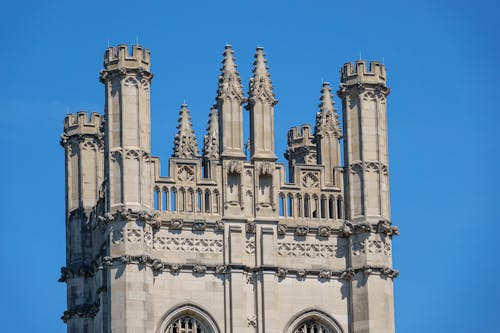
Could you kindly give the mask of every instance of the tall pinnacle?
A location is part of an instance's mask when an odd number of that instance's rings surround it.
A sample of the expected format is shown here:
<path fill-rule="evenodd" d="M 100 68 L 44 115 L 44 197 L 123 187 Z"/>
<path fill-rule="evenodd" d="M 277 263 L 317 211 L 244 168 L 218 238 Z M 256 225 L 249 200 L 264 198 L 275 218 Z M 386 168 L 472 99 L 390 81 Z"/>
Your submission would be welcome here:
<path fill-rule="evenodd" d="M 235 98 L 241 102 L 244 102 L 244 97 L 240 78 L 239 73 L 237 70 L 237 66 L 235 63 L 234 52 L 232 49 L 231 45 L 226 45 L 223 54 L 224 58 L 222 62 L 221 74 L 219 77 L 218 84 L 217 99 Z"/>
<path fill-rule="evenodd" d="M 253 72 L 253 76 L 250 80 L 249 89 L 249 100 L 250 104 L 254 104 L 257 99 L 261 99 L 263 102 L 267 102 L 273 105 L 277 103 L 273 92 L 273 88 L 272 84 L 266 63 L 265 54 L 262 47 L 257 47 L 256 52 L 254 58 L 255 58 Z"/>
<path fill-rule="evenodd" d="M 204 136 L 204 140 L 203 155 L 205 158 L 212 159 L 219 159 L 219 135 L 218 116 L 217 109 L 215 105 L 213 105 L 210 111 L 207 130 L 207 134 Z"/>
<path fill-rule="evenodd" d="M 320 111 L 316 115 L 316 125 L 315 132 L 320 135 L 322 135 L 326 132 L 331 132 L 338 138 L 342 137 L 341 132 L 339 125 L 338 115 L 334 107 L 334 101 L 332 97 L 331 88 L 329 82 L 324 82 L 321 90 L 320 105 L 319 103 Z"/>
<path fill-rule="evenodd" d="M 178 132 L 175 137 L 174 142 L 174 151 L 173 156 L 183 158 L 194 158 L 198 157 L 198 148 L 195 134 L 192 128 L 189 111 L 187 104 L 182 104 L 179 113 L 178 124 L 177 128 Z"/>

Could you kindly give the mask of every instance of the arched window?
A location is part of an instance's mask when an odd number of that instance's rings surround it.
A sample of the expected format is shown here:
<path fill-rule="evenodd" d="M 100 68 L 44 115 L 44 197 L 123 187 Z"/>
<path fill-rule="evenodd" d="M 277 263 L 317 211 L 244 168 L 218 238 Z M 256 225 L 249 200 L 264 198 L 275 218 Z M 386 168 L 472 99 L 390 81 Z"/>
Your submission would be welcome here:
<path fill-rule="evenodd" d="M 204 208 L 206 213 L 210 213 L 212 208 L 210 191 L 208 190 L 205 191 L 204 200 Z"/>
<path fill-rule="evenodd" d="M 219 207 L 220 195 L 218 191 L 216 190 L 214 190 L 214 192 L 213 199 L 215 200 L 214 204 L 213 208 L 214 207 L 213 211 L 216 213 L 220 212 L 219 211 Z"/>
<path fill-rule="evenodd" d="M 304 197 L 304 217 L 310 217 L 310 199 L 309 195 L 306 194 Z"/>
<path fill-rule="evenodd" d="M 326 197 L 324 196 L 321 197 L 320 208 L 320 213 L 321 213 L 320 217 L 324 219 L 325 217 L 326 219 Z"/>
<path fill-rule="evenodd" d="M 165 333 L 210 333 L 211 331 L 207 328 L 198 320 L 192 317 L 188 316 L 184 316 L 179 318 L 169 325 Z"/>
<path fill-rule="evenodd" d="M 304 313 L 298 316 L 292 321 L 287 325 L 286 333 L 341 333 L 343 332 L 340 326 L 334 319 L 327 314 L 321 311 L 316 310 L 312 310 Z"/>
<path fill-rule="evenodd" d="M 154 191 L 154 209 L 156 210 L 160 210 L 160 202 L 161 198 L 160 197 L 160 192 L 158 188 L 155 188 Z"/>
<path fill-rule="evenodd" d="M 329 330 L 326 326 L 321 323 L 314 320 L 310 320 L 300 324 L 299 327 L 294 330 L 293 333 L 333 333 L 333 331 Z"/>
<path fill-rule="evenodd" d="M 177 211 L 177 190 L 174 188 L 172 188 L 170 192 L 170 210 L 174 212 Z"/>
<path fill-rule="evenodd" d="M 215 322 L 210 315 L 198 307 L 193 305 L 184 305 L 168 313 L 164 316 L 158 332 L 163 333 L 219 333 L 220 331 Z"/>
<path fill-rule="evenodd" d="M 281 193 L 279 196 L 279 215 L 280 217 L 284 217 L 285 213 L 285 209 L 284 205 L 285 205 L 284 195 Z"/>
<path fill-rule="evenodd" d="M 333 196 L 330 196 L 329 199 L 329 208 L 328 210 L 329 214 L 329 218 L 331 219 L 335 219 L 335 200 Z"/>
<path fill-rule="evenodd" d="M 162 193 L 162 210 L 167 211 L 169 209 L 168 206 L 168 192 L 166 188 L 163 188 Z"/>
<path fill-rule="evenodd" d="M 297 208 L 298 208 L 297 212 L 298 216 L 296 217 L 303 217 L 302 200 L 302 199 L 300 195 L 301 194 L 297 194 L 296 196 Z"/>
<path fill-rule="evenodd" d="M 201 189 L 198 189 L 197 192 L 197 210 L 195 211 L 199 212 L 202 212 L 202 193 Z"/>
<path fill-rule="evenodd" d="M 289 217 L 293 217 L 293 197 L 290 193 L 287 197 L 287 216 Z"/>
<path fill-rule="evenodd" d="M 337 215 L 338 219 L 342 219 L 343 217 L 343 208 L 342 197 L 339 196 L 337 200 Z"/>
<path fill-rule="evenodd" d="M 318 213 L 319 209 L 319 201 L 317 195 L 314 195 L 313 198 L 312 216 L 312 217 L 317 218 L 319 217 Z"/>

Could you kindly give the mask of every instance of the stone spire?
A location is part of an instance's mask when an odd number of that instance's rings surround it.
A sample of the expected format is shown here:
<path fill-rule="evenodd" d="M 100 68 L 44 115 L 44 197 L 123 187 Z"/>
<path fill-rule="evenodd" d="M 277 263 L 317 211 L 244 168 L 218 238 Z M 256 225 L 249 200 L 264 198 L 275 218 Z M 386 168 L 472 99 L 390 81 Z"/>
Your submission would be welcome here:
<path fill-rule="evenodd" d="M 317 163 L 325 166 L 325 183 L 330 185 L 341 186 L 341 175 L 338 171 L 340 167 L 340 145 L 341 131 L 339 126 L 338 115 L 334 107 L 334 101 L 332 97 L 330 84 L 325 81 L 322 85 L 319 108 L 320 110 L 316 115 L 315 136 L 314 140 L 316 144 L 317 156 Z"/>
<path fill-rule="evenodd" d="M 243 128 L 242 105 L 245 101 L 242 88 L 241 82 L 233 54 L 232 45 L 226 45 L 223 54 L 224 58 L 222 62 L 221 74 L 218 79 L 217 102 L 218 116 L 220 136 L 219 145 L 219 152 L 222 158 L 231 158 L 244 159 L 245 155 L 243 149 Z"/>
<path fill-rule="evenodd" d="M 266 66 L 267 61 L 265 58 L 265 54 L 262 47 L 257 47 L 255 57 L 253 72 L 253 76 L 250 80 L 249 99 L 249 104 L 255 104 L 256 100 L 260 99 L 268 103 L 273 105 L 277 104 L 273 91 L 273 87 L 267 65 Z"/>
<path fill-rule="evenodd" d="M 179 113 L 178 124 L 177 128 L 178 132 L 175 137 L 174 142 L 174 150 L 173 157 L 188 158 L 198 158 L 198 149 L 196 137 L 193 128 L 192 130 L 191 120 L 188 109 L 187 104 L 182 104 Z"/>
<path fill-rule="evenodd" d="M 276 156 L 274 152 L 274 105 L 278 103 L 274 96 L 272 83 L 266 64 L 265 54 L 262 47 L 257 47 L 255 57 L 253 72 L 253 76 L 250 80 L 249 87 L 249 95 L 247 108 L 250 112 L 250 138 L 251 160 L 276 160 Z"/>
<path fill-rule="evenodd" d="M 317 135 L 321 135 L 326 132 L 330 132 L 334 134 L 338 139 L 342 137 L 341 132 L 339 125 L 338 115 L 334 107 L 334 101 L 332 97 L 331 88 L 329 82 L 324 82 L 322 86 L 321 93 L 320 102 L 319 106 L 320 110 L 316 115 L 316 124 L 315 131 Z"/>
<path fill-rule="evenodd" d="M 204 137 L 203 156 L 204 158 L 212 160 L 219 160 L 219 134 L 218 115 L 216 106 L 214 104 L 210 111 L 207 129 L 207 133 Z"/>
<path fill-rule="evenodd" d="M 237 66 L 235 62 L 234 53 L 231 45 L 226 45 L 223 54 L 224 58 L 222 62 L 221 74 L 219 77 L 218 84 L 217 99 L 224 99 L 228 98 L 235 99 L 240 101 L 244 101 L 243 89 L 242 88 L 241 79 L 237 70 Z"/>

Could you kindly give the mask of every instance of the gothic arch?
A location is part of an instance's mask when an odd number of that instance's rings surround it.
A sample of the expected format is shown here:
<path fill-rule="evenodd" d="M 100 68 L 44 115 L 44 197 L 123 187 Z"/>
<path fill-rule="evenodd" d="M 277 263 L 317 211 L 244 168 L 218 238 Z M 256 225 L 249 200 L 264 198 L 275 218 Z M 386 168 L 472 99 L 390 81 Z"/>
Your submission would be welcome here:
<path fill-rule="evenodd" d="M 161 319 L 157 330 L 155 331 L 158 333 L 169 333 L 168 329 L 178 320 L 182 318 L 188 317 L 193 319 L 200 323 L 206 331 L 203 331 L 203 333 L 221 333 L 216 323 L 212 317 L 208 313 L 200 307 L 193 304 L 183 304 L 175 307 L 171 310 L 166 313 Z"/>
<path fill-rule="evenodd" d="M 318 330 L 303 330 L 302 327 L 310 327 L 311 324 L 315 325 L 320 326 L 324 329 L 323 333 L 344 333 L 340 325 L 330 316 L 324 312 L 319 310 L 305 310 L 292 318 L 287 324 L 285 328 L 284 333 L 300 333 L 321 332 Z"/>

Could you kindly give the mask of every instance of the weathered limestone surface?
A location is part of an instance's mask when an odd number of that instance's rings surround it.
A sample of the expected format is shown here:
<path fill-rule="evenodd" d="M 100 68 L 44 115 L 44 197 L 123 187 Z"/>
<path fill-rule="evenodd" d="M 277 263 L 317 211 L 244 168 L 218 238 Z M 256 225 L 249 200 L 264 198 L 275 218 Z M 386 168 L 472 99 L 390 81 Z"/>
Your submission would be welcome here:
<path fill-rule="evenodd" d="M 274 147 L 274 108 L 277 103 L 263 49 L 257 47 L 247 100 L 244 95 L 231 45 L 225 46 L 215 105 L 210 109 L 207 129 L 200 154 L 187 105 L 181 105 L 168 178 L 160 174 L 160 159 L 150 155 L 150 86 L 153 76 L 150 70 L 150 51 L 139 46 L 120 45 L 106 49 L 101 79 L 106 93 L 104 115 L 81 112 L 66 117 L 61 141 L 66 153 L 66 223 L 67 261 L 59 280 L 66 283 L 68 308 L 62 318 L 67 324 L 68 332 L 101 332 L 200 333 L 204 332 L 371 333 L 394 332 L 393 280 L 399 273 L 392 268 L 392 236 L 399 232 L 390 222 L 388 173 L 386 109 L 387 88 L 385 67 L 373 61 L 368 69 L 364 61 L 343 65 L 338 95 L 342 98 L 343 134 L 340 126 L 329 83 L 323 83 L 314 128 L 308 124 L 289 129 L 287 153 L 289 180 L 284 165 L 276 162 Z M 246 159 L 243 137 L 242 106 L 250 112 L 249 160 Z M 343 138 L 344 162 L 339 156 Z"/>

